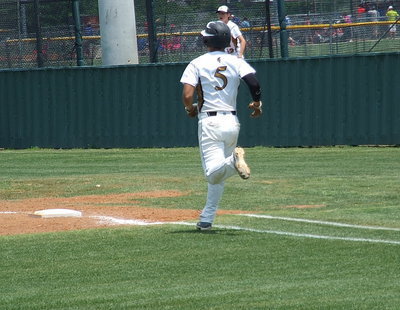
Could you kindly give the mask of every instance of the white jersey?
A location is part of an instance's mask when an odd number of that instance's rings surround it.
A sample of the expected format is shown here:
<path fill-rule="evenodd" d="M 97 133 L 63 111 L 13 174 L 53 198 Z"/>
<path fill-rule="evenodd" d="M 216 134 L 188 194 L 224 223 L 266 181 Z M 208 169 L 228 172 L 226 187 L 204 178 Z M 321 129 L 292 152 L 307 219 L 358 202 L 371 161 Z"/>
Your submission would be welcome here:
<path fill-rule="evenodd" d="M 238 37 L 242 35 L 242 34 L 237 24 L 236 24 L 230 20 L 229 20 L 227 24 L 231 32 L 231 36 L 232 36 L 229 47 L 225 48 L 225 52 L 230 54 L 234 54 L 236 55 L 239 53 L 240 49 L 240 43 L 237 39 Z M 236 41 L 238 42 L 236 42 L 233 41 L 232 38 Z M 235 43 L 236 43 L 238 44 L 236 45 Z"/>
<path fill-rule="evenodd" d="M 245 60 L 221 51 L 209 52 L 191 61 L 184 71 L 182 76 L 180 82 L 184 84 L 189 84 L 197 88 L 199 109 L 201 112 L 222 111 L 236 111 L 236 100 L 240 79 L 248 74 L 257 72 Z"/>

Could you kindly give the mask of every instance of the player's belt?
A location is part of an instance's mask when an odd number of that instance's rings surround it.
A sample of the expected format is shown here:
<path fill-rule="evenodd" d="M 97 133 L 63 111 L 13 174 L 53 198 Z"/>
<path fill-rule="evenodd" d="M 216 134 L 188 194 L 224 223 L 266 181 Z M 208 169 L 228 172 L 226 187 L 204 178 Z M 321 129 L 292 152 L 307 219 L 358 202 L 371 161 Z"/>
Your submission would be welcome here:
<path fill-rule="evenodd" d="M 213 111 L 209 112 L 206 112 L 208 116 L 217 116 L 215 115 L 220 114 L 224 115 L 229 114 L 236 115 L 236 111 Z"/>

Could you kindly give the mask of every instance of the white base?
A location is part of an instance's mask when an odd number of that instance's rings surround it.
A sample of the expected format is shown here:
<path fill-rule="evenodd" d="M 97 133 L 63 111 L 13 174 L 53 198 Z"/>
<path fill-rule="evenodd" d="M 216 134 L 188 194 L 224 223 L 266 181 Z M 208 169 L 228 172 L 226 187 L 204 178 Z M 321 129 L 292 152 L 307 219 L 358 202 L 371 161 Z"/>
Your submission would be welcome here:
<path fill-rule="evenodd" d="M 39 216 L 43 218 L 65 217 L 80 217 L 82 216 L 82 212 L 68 209 L 46 209 L 44 210 L 36 211 L 35 210 L 34 215 Z"/>

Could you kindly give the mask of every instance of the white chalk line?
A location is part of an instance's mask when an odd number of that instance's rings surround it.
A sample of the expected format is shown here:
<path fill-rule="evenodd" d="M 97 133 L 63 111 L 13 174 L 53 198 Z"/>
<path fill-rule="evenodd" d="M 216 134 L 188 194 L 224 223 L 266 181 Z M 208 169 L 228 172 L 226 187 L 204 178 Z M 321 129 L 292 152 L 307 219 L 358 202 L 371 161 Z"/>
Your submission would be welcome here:
<path fill-rule="evenodd" d="M 243 227 L 237 226 L 217 225 L 213 225 L 213 228 L 228 229 L 242 231 L 247 231 L 251 232 L 260 233 L 280 235 L 296 237 L 309 238 L 316 239 L 335 240 L 357 242 L 380 243 L 387 244 L 400 245 L 400 241 L 390 240 L 377 239 L 363 238 L 341 237 L 321 235 L 308 234 L 287 232 L 285 231 L 263 230 Z M 194 223 L 184 222 L 169 222 L 164 224 L 187 225 L 194 226 Z"/>
<path fill-rule="evenodd" d="M 98 220 L 100 224 L 113 225 L 134 225 L 141 226 L 152 225 L 156 225 L 165 224 L 165 222 L 151 222 L 142 220 L 132 219 L 124 219 L 116 218 L 109 216 L 90 216 L 90 218 L 96 219 Z"/>
<path fill-rule="evenodd" d="M 239 214 L 239 216 L 242 216 L 258 218 L 273 219 L 280 220 L 297 222 L 310 223 L 316 224 L 333 226 L 340 227 L 344 227 L 361 229 L 376 230 L 398 231 L 400 231 L 400 228 L 394 228 L 378 226 L 368 226 L 349 224 L 336 222 L 322 221 L 305 219 L 297 218 L 283 217 L 266 215 L 252 214 Z"/>
<path fill-rule="evenodd" d="M 243 227 L 237 226 L 217 225 L 213 225 L 213 228 L 228 229 L 242 231 L 246 231 L 258 233 L 281 235 L 287 236 L 308 238 L 317 239 L 336 240 L 357 242 L 361 242 L 378 243 L 400 245 L 400 241 L 377 239 L 362 238 L 340 237 L 322 235 L 318 235 L 297 233 L 288 232 L 284 231 L 264 230 Z M 90 216 L 90 218 L 97 219 L 100 223 L 110 225 L 133 225 L 138 226 L 159 225 L 163 225 L 167 224 L 172 225 L 178 225 L 193 226 L 196 224 L 189 222 L 153 222 L 141 220 L 133 219 L 124 219 L 116 218 L 109 216 Z M 248 213 L 244 216 L 250 216 Z M 321 222 L 319 221 L 311 221 L 314 222 Z M 12 213 L 18 213 L 16 212 L 9 212 Z M 329 223 L 335 223 L 333 222 L 326 222 Z M 277 216 L 272 218 L 278 218 Z M 304 221 L 310 221 L 309 219 Z M 295 219 L 298 220 L 303 220 L 301 219 Z"/>

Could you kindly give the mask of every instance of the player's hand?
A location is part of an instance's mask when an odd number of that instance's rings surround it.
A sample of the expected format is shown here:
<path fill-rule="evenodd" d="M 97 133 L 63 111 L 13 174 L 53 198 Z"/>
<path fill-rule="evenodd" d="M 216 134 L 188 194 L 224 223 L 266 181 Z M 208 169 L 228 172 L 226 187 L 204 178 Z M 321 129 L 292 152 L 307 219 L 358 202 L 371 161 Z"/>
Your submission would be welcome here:
<path fill-rule="evenodd" d="M 192 107 L 185 107 L 185 110 L 188 116 L 192 118 L 196 117 L 198 115 L 198 111 L 197 104 L 193 104 L 193 105 L 190 106 Z"/>
<path fill-rule="evenodd" d="M 249 109 L 253 110 L 253 111 L 250 116 L 253 118 L 255 118 L 259 117 L 262 113 L 262 102 L 260 101 L 254 101 L 250 103 L 248 107 Z"/>

